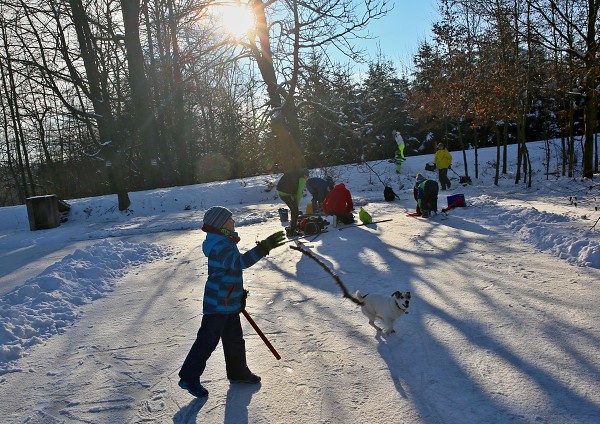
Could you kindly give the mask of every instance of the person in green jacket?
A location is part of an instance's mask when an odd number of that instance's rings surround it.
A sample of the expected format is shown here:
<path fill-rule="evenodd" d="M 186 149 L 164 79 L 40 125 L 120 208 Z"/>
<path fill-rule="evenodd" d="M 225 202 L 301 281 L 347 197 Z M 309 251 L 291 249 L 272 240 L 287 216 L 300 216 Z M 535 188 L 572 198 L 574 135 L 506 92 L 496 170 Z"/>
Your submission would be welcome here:
<path fill-rule="evenodd" d="M 288 237 L 299 235 L 297 228 L 300 211 L 299 206 L 306 183 L 306 181 L 309 177 L 309 170 L 305 168 L 284 173 L 278 183 L 276 188 L 281 199 L 290 209 L 291 217 L 290 226 L 286 228 L 286 233 Z"/>
<path fill-rule="evenodd" d="M 442 142 L 437 145 L 437 149 L 434 156 L 434 163 L 437 167 L 438 171 L 438 178 L 441 185 L 442 190 L 450 189 L 451 183 L 447 175 L 448 173 L 448 169 L 451 168 L 452 162 L 452 157 L 448 150 L 447 150 Z"/>
<path fill-rule="evenodd" d="M 413 192 L 415 201 L 417 202 L 416 209 L 416 213 L 421 215 L 422 217 L 427 218 L 433 216 L 437 213 L 438 189 L 439 191 L 438 183 L 433 180 L 429 180 L 420 173 L 417 174 Z"/>

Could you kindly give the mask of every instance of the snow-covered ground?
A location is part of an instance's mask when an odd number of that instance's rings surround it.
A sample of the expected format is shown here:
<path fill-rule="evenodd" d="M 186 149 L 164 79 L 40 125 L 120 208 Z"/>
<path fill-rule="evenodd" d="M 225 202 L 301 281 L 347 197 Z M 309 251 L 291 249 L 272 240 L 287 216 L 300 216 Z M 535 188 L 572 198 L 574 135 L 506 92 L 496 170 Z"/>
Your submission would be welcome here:
<path fill-rule="evenodd" d="M 67 200 L 72 208 L 68 221 L 54 229 L 30 232 L 25 206 L 0 208 L 0 389 L 2 422 L 50 423 L 71 422 L 108 423 L 364 423 L 600 423 L 600 211 L 600 184 L 596 181 L 547 176 L 536 158 L 533 188 L 514 183 L 515 146 L 509 146 L 509 173 L 493 186 L 495 149 L 479 150 L 480 174 L 474 179 L 473 159 L 469 151 L 469 174 L 475 184 L 462 188 L 452 171 L 453 191 L 440 193 L 439 207 L 446 207 L 446 195 L 464 193 L 468 206 L 428 220 L 405 216 L 414 210 L 412 187 L 415 174 L 423 171 L 431 156 L 409 157 L 398 176 L 394 165 L 385 161 L 330 169 L 375 220 L 393 219 L 381 224 L 343 229 L 335 228 L 304 244 L 338 274 L 351 292 L 391 294 L 395 290 L 412 291 L 410 313 L 397 320 L 394 335 L 377 334 L 356 305 L 345 299 L 332 277 L 306 255 L 283 246 L 245 272 L 245 285 L 250 291 L 247 310 L 283 357 L 278 362 L 244 319 L 248 361 L 252 370 L 264 378 L 259 386 L 228 385 L 220 346 L 216 349 L 201 380 L 210 392 L 208 399 L 197 400 L 177 387 L 177 373 L 198 329 L 207 264 L 200 247 L 204 234 L 200 229 L 205 209 L 218 204 L 233 210 L 242 252 L 281 227 L 277 209 L 283 206 L 274 191 L 266 192 L 266 180 L 276 181 L 276 175 L 133 193 L 130 211 L 122 213 L 116 209 L 116 196 Z M 400 195 L 400 201 L 384 202 L 382 179 Z M 464 175 L 462 152 L 453 152 L 455 172 Z M 532 157 L 544 157 L 544 143 L 529 143 Z M 557 161 L 554 149 L 552 171 Z"/>

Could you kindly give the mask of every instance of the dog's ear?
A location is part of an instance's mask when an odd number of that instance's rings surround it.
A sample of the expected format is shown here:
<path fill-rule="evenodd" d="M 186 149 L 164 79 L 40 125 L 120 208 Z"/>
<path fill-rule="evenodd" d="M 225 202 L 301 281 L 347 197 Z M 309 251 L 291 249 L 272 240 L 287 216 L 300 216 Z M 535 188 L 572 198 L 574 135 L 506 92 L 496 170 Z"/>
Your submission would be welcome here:
<path fill-rule="evenodd" d="M 407 299 L 411 299 L 411 292 L 409 291 L 406 292 L 406 297 Z"/>
<path fill-rule="evenodd" d="M 398 299 L 402 299 L 404 298 L 402 294 L 402 292 L 398 291 L 397 291 L 393 293 L 392 296 Z"/>

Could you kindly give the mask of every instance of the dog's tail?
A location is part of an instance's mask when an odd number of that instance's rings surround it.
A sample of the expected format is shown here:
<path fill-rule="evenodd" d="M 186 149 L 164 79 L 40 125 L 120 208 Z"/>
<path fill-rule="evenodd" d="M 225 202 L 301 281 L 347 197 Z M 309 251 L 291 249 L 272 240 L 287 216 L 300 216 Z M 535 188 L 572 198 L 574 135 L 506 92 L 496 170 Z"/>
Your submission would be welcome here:
<path fill-rule="evenodd" d="M 368 294 L 364 295 L 364 296 L 362 295 L 361 294 L 359 290 L 357 290 L 355 294 L 355 296 L 361 303 L 365 303 L 364 302 L 365 297 L 367 297 Z"/>

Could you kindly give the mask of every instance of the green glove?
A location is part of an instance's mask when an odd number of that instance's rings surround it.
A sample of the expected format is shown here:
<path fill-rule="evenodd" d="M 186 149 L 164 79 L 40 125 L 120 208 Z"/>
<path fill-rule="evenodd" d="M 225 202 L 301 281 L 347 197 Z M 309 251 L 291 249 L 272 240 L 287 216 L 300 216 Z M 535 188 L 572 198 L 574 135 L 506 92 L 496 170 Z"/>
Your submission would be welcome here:
<path fill-rule="evenodd" d="M 265 240 L 256 243 L 267 256 L 273 248 L 281 246 L 285 243 L 285 236 L 283 231 L 279 231 L 267 237 Z"/>

